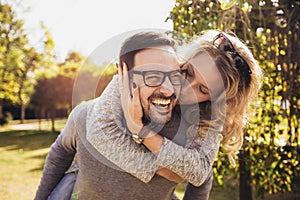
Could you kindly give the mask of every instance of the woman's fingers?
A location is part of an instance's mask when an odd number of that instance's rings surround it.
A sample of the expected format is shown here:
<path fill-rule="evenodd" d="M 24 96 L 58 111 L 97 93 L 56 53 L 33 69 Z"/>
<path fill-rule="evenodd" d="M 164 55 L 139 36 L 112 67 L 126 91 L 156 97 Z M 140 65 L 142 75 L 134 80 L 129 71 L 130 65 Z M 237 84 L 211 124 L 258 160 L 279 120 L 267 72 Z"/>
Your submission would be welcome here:
<path fill-rule="evenodd" d="M 118 67 L 119 81 L 119 89 L 121 97 L 121 102 L 122 108 L 126 119 L 131 120 L 130 109 L 131 103 L 132 105 L 132 100 L 129 94 L 130 94 L 130 90 L 128 72 L 126 63 L 122 62 L 124 63 L 119 63 Z"/>
<path fill-rule="evenodd" d="M 129 106 L 129 112 L 132 119 L 131 119 L 139 129 L 141 127 L 143 126 L 142 120 L 143 114 L 142 106 L 140 100 L 140 92 L 139 88 L 135 88 L 132 93 L 132 97 L 131 106 Z"/>
<path fill-rule="evenodd" d="M 121 93 L 121 91 L 123 87 L 123 73 L 122 64 L 120 63 L 116 63 L 118 70 L 118 81 L 120 93 Z"/>
<path fill-rule="evenodd" d="M 128 70 L 127 66 L 125 62 L 123 62 L 122 65 L 123 69 L 122 67 L 123 75 L 123 91 L 124 89 L 123 94 L 124 94 L 129 96 L 130 94 L 130 90 L 129 77 Z"/>
<path fill-rule="evenodd" d="M 132 97 L 132 104 L 136 106 L 136 109 L 141 110 L 142 110 L 140 99 L 140 89 L 139 87 L 134 89 L 133 88 Z"/>
<path fill-rule="evenodd" d="M 126 63 L 120 63 L 118 64 L 117 65 L 118 69 L 119 81 L 119 89 L 121 97 L 121 104 L 124 114 L 128 129 L 133 133 L 138 133 L 141 129 L 143 127 L 142 120 L 142 116 L 143 114 L 140 102 L 139 94 L 139 90 L 138 88 L 134 90 L 132 95 L 131 97 L 130 90 L 129 79 L 127 66 Z"/>
<path fill-rule="evenodd" d="M 129 99 L 126 95 L 130 93 L 129 79 L 128 75 L 128 71 L 127 66 L 125 62 L 121 63 L 116 64 L 118 68 L 119 82 L 118 81 L 119 86 L 119 90 L 121 95 L 121 102 L 125 97 L 127 101 Z"/>
<path fill-rule="evenodd" d="M 133 133 L 139 133 L 143 126 L 142 118 L 143 116 L 143 112 L 142 107 L 140 101 L 140 93 L 139 88 L 135 88 L 132 92 L 132 98 L 130 98 L 128 105 L 128 116 L 126 117 L 126 121 L 128 129 Z"/>

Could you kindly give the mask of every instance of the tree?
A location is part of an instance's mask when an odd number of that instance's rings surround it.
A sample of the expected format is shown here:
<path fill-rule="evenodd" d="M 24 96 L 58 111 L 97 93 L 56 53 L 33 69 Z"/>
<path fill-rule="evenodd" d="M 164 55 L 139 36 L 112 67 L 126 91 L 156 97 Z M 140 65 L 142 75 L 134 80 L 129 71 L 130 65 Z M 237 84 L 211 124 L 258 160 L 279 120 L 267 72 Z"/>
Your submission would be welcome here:
<path fill-rule="evenodd" d="M 44 75 L 39 78 L 35 87 L 34 92 L 31 97 L 31 102 L 32 106 L 40 112 L 40 116 L 41 118 L 41 113 L 45 111 L 50 116 L 52 123 L 52 131 L 55 131 L 55 125 L 56 109 L 66 109 L 68 113 L 71 110 L 73 85 L 74 79 L 83 61 L 83 56 L 76 52 L 70 52 L 64 61 L 64 62 L 57 64 L 57 71 L 53 72 L 53 76 L 48 77 Z"/>
<path fill-rule="evenodd" d="M 20 48 L 24 47 L 28 42 L 25 34 L 23 28 L 23 21 L 16 19 L 14 12 L 9 5 L 0 2 L 0 117 L 3 116 L 3 100 L 8 99 L 14 102 L 18 102 L 17 95 L 17 86 L 15 81 L 16 75 L 15 70 L 22 62 L 22 56 L 24 56 Z"/>
<path fill-rule="evenodd" d="M 249 46 L 253 47 L 253 52 L 265 72 L 265 78 L 257 105 L 253 105 L 257 115 L 252 116 L 251 123 L 246 131 L 244 146 L 239 155 L 240 199 L 252 199 L 252 189 L 251 184 L 255 186 L 258 196 L 263 197 L 265 193 L 271 193 L 290 191 L 292 181 L 299 176 L 299 161 L 296 157 L 299 153 L 299 101 L 300 78 L 299 74 L 300 52 L 300 2 L 295 0 L 279 1 L 250 1 L 236 0 L 232 1 L 218 0 L 207 0 L 195 1 L 177 0 L 167 20 L 173 20 L 175 38 L 181 33 L 187 37 L 197 34 L 206 29 L 217 29 L 234 32 Z M 214 167 L 215 175 L 218 182 L 222 184 L 222 177 L 232 171 L 221 152 Z"/>
<path fill-rule="evenodd" d="M 35 86 L 33 95 L 31 97 L 31 103 L 34 107 L 36 109 L 41 113 L 45 111 L 48 113 L 52 123 L 52 131 L 55 131 L 55 114 L 57 109 L 65 108 L 69 110 L 72 100 L 73 79 L 69 77 L 60 75 L 50 78 L 42 78 L 38 80 L 36 86 Z"/>
<path fill-rule="evenodd" d="M 22 61 L 19 66 L 15 69 L 16 77 L 16 81 L 18 89 L 18 101 L 21 107 L 21 114 L 20 123 L 23 123 L 25 118 L 25 111 L 26 107 L 30 101 L 30 97 L 33 91 L 33 87 L 35 84 L 35 76 L 34 72 L 38 66 L 40 61 L 41 61 L 41 56 L 40 54 L 36 52 L 35 48 L 32 47 L 28 49 L 24 49 L 24 52 L 21 52 L 25 55 L 22 60 Z"/>
<path fill-rule="evenodd" d="M 14 103 L 20 104 L 21 109 L 20 122 L 23 123 L 25 116 L 25 110 L 30 100 L 34 85 L 39 74 L 36 72 L 43 71 L 42 67 L 46 65 L 48 69 L 53 59 L 53 55 L 52 53 L 54 46 L 53 40 L 49 32 L 43 24 L 41 28 L 45 30 L 45 35 L 42 41 L 44 49 L 44 53 L 39 53 L 34 46 L 30 44 L 24 31 L 24 24 L 22 20 L 16 18 L 16 14 L 10 5 L 2 3 L 0 3 L 0 46 L 0 99 L 0 117 L 3 116 L 2 109 L 2 104 L 4 99 L 7 99 Z"/>

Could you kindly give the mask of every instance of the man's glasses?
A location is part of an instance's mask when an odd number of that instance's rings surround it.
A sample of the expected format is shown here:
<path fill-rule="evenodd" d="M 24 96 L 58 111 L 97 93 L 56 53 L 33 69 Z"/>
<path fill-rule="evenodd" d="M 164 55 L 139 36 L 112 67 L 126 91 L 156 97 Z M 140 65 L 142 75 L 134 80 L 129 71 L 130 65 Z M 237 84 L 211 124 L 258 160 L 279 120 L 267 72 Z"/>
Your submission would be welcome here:
<path fill-rule="evenodd" d="M 249 75 L 252 73 L 252 72 L 249 66 L 242 56 L 240 56 L 233 46 L 229 39 L 222 33 L 219 33 L 215 38 L 213 41 L 213 45 L 214 45 L 220 50 L 225 52 L 229 52 L 231 54 L 234 61 L 237 69 L 242 76 L 244 76 L 245 80 L 247 85 L 249 85 L 250 81 L 251 80 Z"/>
<path fill-rule="evenodd" d="M 149 71 L 140 71 L 132 70 L 129 72 L 130 78 L 132 78 L 133 74 L 137 74 L 142 75 L 143 79 L 145 85 L 151 87 L 156 87 L 162 85 L 164 82 L 166 77 L 168 77 L 173 86 L 174 85 L 182 85 L 184 80 L 184 75 L 181 74 L 181 70 L 177 70 L 166 72 L 153 70 Z"/>

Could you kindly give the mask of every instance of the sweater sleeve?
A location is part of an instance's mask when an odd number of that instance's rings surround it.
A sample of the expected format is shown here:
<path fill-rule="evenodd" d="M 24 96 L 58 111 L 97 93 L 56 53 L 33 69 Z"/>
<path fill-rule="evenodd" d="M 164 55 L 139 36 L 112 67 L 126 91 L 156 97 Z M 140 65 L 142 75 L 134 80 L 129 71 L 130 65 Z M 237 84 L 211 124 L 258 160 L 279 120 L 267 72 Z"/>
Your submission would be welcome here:
<path fill-rule="evenodd" d="M 211 168 L 211 171 L 208 176 L 206 180 L 200 187 L 196 187 L 193 185 L 189 183 L 187 183 L 184 195 L 183 200 L 207 200 L 209 199 L 209 195 L 212 187 L 213 181 L 213 173 Z"/>
<path fill-rule="evenodd" d="M 122 122 L 123 117 L 121 104 L 120 103 L 120 95 L 118 87 L 118 81 L 117 76 L 114 76 L 112 80 L 99 98 L 95 99 L 93 106 L 88 110 L 87 119 L 87 135 L 86 133 L 87 140 L 96 150 L 112 163 L 146 183 L 150 181 L 159 167 L 155 164 L 156 156 L 144 147 L 144 146 L 134 143 Z"/>
<path fill-rule="evenodd" d="M 122 122 L 122 108 L 120 104 L 120 97 L 117 76 L 115 76 L 100 97 L 95 100 L 94 107 L 88 111 L 87 120 L 87 139 L 95 149 L 113 163 L 122 169 L 138 178 L 144 182 L 149 182 L 152 178 L 158 168 L 165 167 L 176 173 L 197 187 L 206 180 L 214 160 L 219 147 L 219 134 L 212 134 L 203 141 L 197 142 L 195 139 L 189 147 L 183 147 L 165 138 L 158 157 L 157 157 L 142 145 L 137 144 L 131 139 L 130 135 Z M 202 144 L 209 144 L 207 149 L 201 148 Z"/>
<path fill-rule="evenodd" d="M 164 138 L 163 144 L 157 157 L 156 163 L 160 166 L 167 168 L 174 172 L 195 186 L 199 186 L 205 182 L 208 177 L 217 154 L 218 153 L 221 136 L 221 134 L 217 132 L 209 129 L 204 140 L 198 137 L 195 138 L 190 145 L 183 147 L 178 145 L 166 138 Z"/>
<path fill-rule="evenodd" d="M 43 172 L 41 180 L 36 193 L 35 200 L 46 200 L 52 191 L 59 182 L 72 163 L 74 156 L 76 152 L 76 129 L 74 121 L 74 117 L 80 108 L 75 108 L 71 113 L 68 119 L 65 127 L 59 135 L 55 142 L 51 146 L 50 150 L 46 158 Z M 77 107 L 83 107 L 81 105 Z"/>

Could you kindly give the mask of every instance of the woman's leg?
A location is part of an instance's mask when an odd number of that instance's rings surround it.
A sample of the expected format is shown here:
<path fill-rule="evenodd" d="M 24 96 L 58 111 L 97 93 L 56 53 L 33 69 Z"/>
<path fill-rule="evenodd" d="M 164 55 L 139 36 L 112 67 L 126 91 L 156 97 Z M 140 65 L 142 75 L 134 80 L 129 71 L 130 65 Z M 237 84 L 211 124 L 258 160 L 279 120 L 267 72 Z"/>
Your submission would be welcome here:
<path fill-rule="evenodd" d="M 53 190 L 48 198 L 48 200 L 70 200 L 76 180 L 77 176 L 77 172 L 70 172 L 66 174 L 65 175 Z"/>

